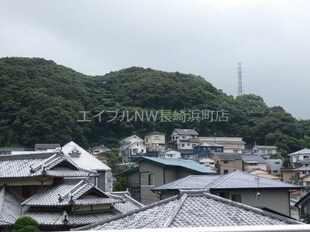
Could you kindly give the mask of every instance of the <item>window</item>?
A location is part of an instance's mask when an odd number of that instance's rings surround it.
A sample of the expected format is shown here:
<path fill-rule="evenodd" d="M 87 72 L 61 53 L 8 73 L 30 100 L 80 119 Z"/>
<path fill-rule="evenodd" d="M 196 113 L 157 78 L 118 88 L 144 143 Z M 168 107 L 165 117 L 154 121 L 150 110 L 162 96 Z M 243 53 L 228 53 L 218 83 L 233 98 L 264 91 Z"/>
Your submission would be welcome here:
<path fill-rule="evenodd" d="M 190 143 L 186 144 L 189 146 L 190 146 Z"/>
<path fill-rule="evenodd" d="M 229 193 L 227 192 L 221 192 L 220 191 L 219 196 L 224 198 L 229 199 Z"/>
<path fill-rule="evenodd" d="M 241 194 L 232 194 L 231 196 L 231 200 L 234 201 L 241 203 Z"/>
<path fill-rule="evenodd" d="M 278 173 L 278 170 L 274 170 L 271 172 L 275 173 Z"/>
<path fill-rule="evenodd" d="M 275 164 L 280 164 L 280 162 L 275 162 Z"/>
<path fill-rule="evenodd" d="M 182 136 L 182 139 L 185 139 L 185 136 Z"/>
<path fill-rule="evenodd" d="M 304 159 L 308 159 L 310 157 L 308 156 L 303 156 Z"/>
<path fill-rule="evenodd" d="M 305 164 L 305 166 L 309 166 L 309 164 Z"/>
<path fill-rule="evenodd" d="M 135 148 L 131 151 L 135 154 L 139 153 L 138 152 L 138 149 L 136 148 Z"/>
<path fill-rule="evenodd" d="M 226 164 L 229 162 L 226 160 L 224 161 L 222 162 Z"/>
<path fill-rule="evenodd" d="M 224 174 L 228 174 L 228 170 L 224 170 Z"/>
<path fill-rule="evenodd" d="M 155 186 L 155 174 L 147 173 L 140 173 L 141 177 L 140 175 L 141 181 L 141 186 Z"/>
<path fill-rule="evenodd" d="M 151 186 L 155 186 L 155 174 L 149 174 L 148 177 L 148 185 Z"/>
<path fill-rule="evenodd" d="M 181 146 L 184 147 L 185 147 L 185 144 L 182 143 Z"/>

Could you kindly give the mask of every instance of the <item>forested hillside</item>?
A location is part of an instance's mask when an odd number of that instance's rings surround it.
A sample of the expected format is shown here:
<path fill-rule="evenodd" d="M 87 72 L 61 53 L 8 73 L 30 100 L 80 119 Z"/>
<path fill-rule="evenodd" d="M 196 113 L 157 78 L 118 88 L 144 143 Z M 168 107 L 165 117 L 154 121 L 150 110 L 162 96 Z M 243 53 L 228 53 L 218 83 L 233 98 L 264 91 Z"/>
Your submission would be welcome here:
<path fill-rule="evenodd" d="M 0 66 L 0 146 L 20 146 L 33 147 L 33 143 L 46 142 L 55 142 L 63 144 L 72 140 L 86 147 L 103 143 L 108 146 L 116 146 L 119 139 L 135 133 L 142 136 L 151 131 L 156 130 L 169 134 L 174 127 L 185 128 L 195 128 L 202 136 L 241 136 L 249 144 L 256 142 L 258 144 L 277 145 L 285 154 L 310 145 L 310 120 L 299 121 L 292 116 L 279 106 L 270 108 L 266 105 L 261 97 L 253 95 L 244 95 L 236 98 L 227 95 L 213 86 L 202 77 L 189 74 L 173 73 L 135 67 L 109 73 L 103 76 L 88 76 L 50 61 L 38 58 L 1 58 Z M 136 112 L 140 113 L 145 111 L 159 114 L 157 120 L 148 120 L 137 117 L 129 120 Z M 225 112 L 225 120 L 219 121 L 217 117 L 211 120 L 210 114 Z M 202 117 L 204 112 L 208 112 L 208 117 Z M 180 117 L 186 112 L 187 119 Z M 161 120 L 161 115 L 165 115 L 165 119 L 172 120 Z M 194 111 L 197 117 L 193 118 Z"/>

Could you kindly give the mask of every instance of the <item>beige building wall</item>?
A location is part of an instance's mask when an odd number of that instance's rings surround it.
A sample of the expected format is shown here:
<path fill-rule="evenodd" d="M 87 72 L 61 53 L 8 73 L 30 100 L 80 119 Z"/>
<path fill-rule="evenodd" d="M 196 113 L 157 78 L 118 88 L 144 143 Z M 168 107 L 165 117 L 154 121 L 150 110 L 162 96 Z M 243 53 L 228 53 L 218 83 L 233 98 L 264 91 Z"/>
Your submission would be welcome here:
<path fill-rule="evenodd" d="M 291 183 L 293 182 L 295 175 L 295 173 L 293 171 L 289 170 L 290 171 L 282 170 L 282 179 L 284 182 Z"/>
<path fill-rule="evenodd" d="M 139 163 L 140 181 L 140 185 L 141 203 L 146 205 L 154 202 L 159 201 L 159 195 L 152 192 L 151 189 L 164 184 L 164 171 L 163 167 L 146 162 L 142 161 Z M 155 176 L 155 185 L 145 185 L 141 182 L 145 182 L 141 179 L 143 178 L 143 173 L 154 174 Z"/>
<path fill-rule="evenodd" d="M 219 196 L 221 191 L 222 192 L 228 192 L 229 194 L 229 198 L 231 199 L 232 194 L 240 194 L 241 196 L 241 203 L 257 207 L 266 207 L 286 215 L 290 216 L 289 194 L 288 191 L 289 190 L 273 189 L 268 190 L 264 189 L 260 189 L 258 192 L 260 193 L 259 201 L 256 196 L 257 192 L 257 190 L 251 189 L 248 190 L 211 190 L 211 193 Z"/>
<path fill-rule="evenodd" d="M 231 173 L 237 170 L 241 170 L 243 169 L 242 164 L 242 160 L 235 160 L 231 161 L 227 161 L 227 163 L 224 161 L 219 161 L 219 168 L 218 166 L 220 174 L 224 174 L 224 171 L 227 170 L 228 170 L 228 173 Z"/>

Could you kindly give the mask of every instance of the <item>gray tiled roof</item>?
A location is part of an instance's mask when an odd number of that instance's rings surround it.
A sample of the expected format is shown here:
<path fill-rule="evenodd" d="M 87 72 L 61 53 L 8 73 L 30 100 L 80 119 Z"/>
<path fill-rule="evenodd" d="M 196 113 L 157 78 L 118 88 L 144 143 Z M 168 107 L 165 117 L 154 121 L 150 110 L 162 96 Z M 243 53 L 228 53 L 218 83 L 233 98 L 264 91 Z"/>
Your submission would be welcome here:
<path fill-rule="evenodd" d="M 80 230 L 98 230 L 121 229 L 159 228 L 209 227 L 232 226 L 272 225 L 301 224 L 301 222 L 256 208 L 239 203 L 210 194 L 206 193 L 184 193 L 180 196 L 175 196 L 147 206 L 135 211 L 88 226 L 77 229 Z"/>
<path fill-rule="evenodd" d="M 293 153 L 288 154 L 289 156 L 304 155 L 310 155 L 310 149 L 306 148 L 303 149 L 298 151 L 297 151 Z"/>
<path fill-rule="evenodd" d="M 142 208 L 144 205 L 132 198 L 129 194 L 129 192 L 114 192 L 110 193 L 106 193 L 110 198 L 121 199 L 124 201 L 122 202 L 116 203 L 114 204 L 114 208 L 115 208 L 121 212 L 121 213 L 125 213 Z"/>
<path fill-rule="evenodd" d="M 27 211 L 24 215 L 25 216 L 29 216 L 37 220 L 40 225 L 80 225 L 78 226 L 94 223 L 99 221 L 97 220 L 105 220 L 116 216 L 120 214 L 120 212 L 113 208 L 112 209 L 92 211 L 90 212 L 78 212 L 69 213 L 61 209 L 53 209 L 39 208 L 39 209 Z M 67 214 L 68 223 L 64 223 L 63 218 L 64 220 L 64 214 Z"/>
<path fill-rule="evenodd" d="M 225 160 L 229 161 L 232 160 L 242 160 L 242 158 L 240 154 L 236 153 L 214 153 L 214 155 L 216 155 L 219 159 L 224 161 Z"/>
<path fill-rule="evenodd" d="M 48 176 L 64 177 L 79 176 L 87 176 L 91 174 L 89 171 L 85 171 L 77 168 L 77 166 L 63 155 L 60 153 L 44 153 L 40 154 L 18 155 L 0 156 L 0 178 L 13 178 L 28 177 L 45 175 Z M 66 162 L 73 166 L 73 170 L 63 169 L 65 170 L 58 169 L 52 170 L 55 166 L 62 163 L 62 162 Z"/>
<path fill-rule="evenodd" d="M 145 136 L 154 135 L 164 135 L 166 134 L 156 131 L 152 131 L 154 132 L 151 132 L 145 135 Z"/>
<path fill-rule="evenodd" d="M 57 143 L 54 144 L 50 143 L 45 144 L 43 143 L 37 143 L 39 144 L 35 144 L 35 149 L 55 149 L 59 147 L 61 147 L 61 145 Z"/>
<path fill-rule="evenodd" d="M 16 219 L 20 217 L 22 210 L 22 208 L 20 204 L 21 202 L 22 201 L 8 191 L 7 190 L 5 186 L 1 186 L 3 187 L 0 187 L 0 226 L 9 225 L 11 225 L 15 223 Z"/>
<path fill-rule="evenodd" d="M 96 205 L 109 204 L 121 202 L 125 201 L 121 199 L 110 198 L 103 192 L 97 188 L 92 184 L 86 180 L 82 180 L 78 182 L 78 184 L 76 180 L 67 180 L 62 183 L 52 187 L 45 191 L 37 193 L 23 202 L 22 205 L 31 206 L 52 206 L 77 205 Z M 97 194 L 102 195 L 95 197 L 81 197 L 86 193 L 91 190 L 95 190 Z M 72 203 L 71 198 L 73 201 Z"/>
<path fill-rule="evenodd" d="M 258 176 L 239 171 L 234 172 L 229 174 L 212 176 L 197 175 L 197 176 L 192 175 L 184 178 L 152 189 L 152 191 L 163 191 L 189 189 L 250 189 L 257 189 L 259 179 L 259 188 L 279 188 L 288 189 L 299 188 L 299 186 L 294 185 L 280 181 L 277 181 L 262 177 L 258 177 Z"/>
<path fill-rule="evenodd" d="M 174 132 L 175 130 L 178 134 L 183 135 L 199 135 L 195 129 L 174 129 Z"/>
<path fill-rule="evenodd" d="M 245 155 L 241 155 L 243 162 L 248 163 L 260 163 L 265 164 L 266 162 L 267 161 L 260 156 L 261 155 L 247 154 L 243 154 Z"/>

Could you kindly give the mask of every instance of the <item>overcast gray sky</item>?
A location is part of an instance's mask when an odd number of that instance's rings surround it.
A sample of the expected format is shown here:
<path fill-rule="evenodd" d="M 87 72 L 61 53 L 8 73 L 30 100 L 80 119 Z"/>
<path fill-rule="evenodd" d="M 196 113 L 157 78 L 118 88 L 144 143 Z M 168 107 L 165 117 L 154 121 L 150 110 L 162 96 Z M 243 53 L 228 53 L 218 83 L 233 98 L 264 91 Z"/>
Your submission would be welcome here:
<path fill-rule="evenodd" d="M 237 95 L 237 64 L 242 61 L 243 75 L 243 92 L 261 95 L 269 106 L 280 105 L 297 118 L 310 119 L 310 45 L 310 1 L 306 0 L 185 0 L 69 0 L 0 0 L 0 57 L 14 56 L 47 58 L 88 75 L 100 75 L 127 67 L 136 66 L 174 72 L 176 71 L 201 75 L 215 86 L 228 94 Z"/>

